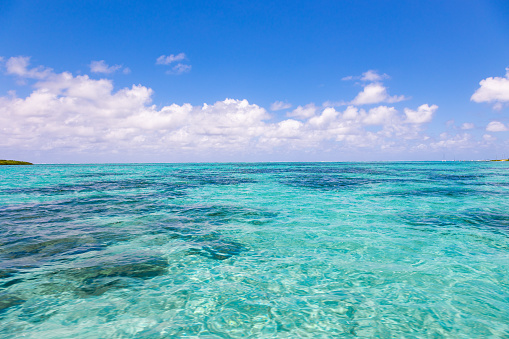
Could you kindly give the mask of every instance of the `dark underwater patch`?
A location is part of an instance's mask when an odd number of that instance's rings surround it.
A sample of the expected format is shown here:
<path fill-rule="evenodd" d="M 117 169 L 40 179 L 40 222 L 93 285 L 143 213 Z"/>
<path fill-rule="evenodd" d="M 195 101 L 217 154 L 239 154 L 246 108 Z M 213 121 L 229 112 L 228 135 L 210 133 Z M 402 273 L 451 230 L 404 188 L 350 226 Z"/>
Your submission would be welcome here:
<path fill-rule="evenodd" d="M 248 164 L 244 165 L 240 164 L 236 165 L 240 173 L 251 174 L 288 174 L 292 173 L 301 174 L 352 174 L 375 175 L 385 175 L 390 174 L 390 171 L 383 167 L 383 165 L 379 165 L 374 168 L 373 163 L 368 166 L 345 164 L 341 164 L 337 163 L 332 165 L 325 163 L 285 163 L 284 165 L 279 163 L 265 163 L 263 164 Z"/>
<path fill-rule="evenodd" d="M 190 248 L 187 254 L 197 254 L 209 258 L 219 260 L 224 260 L 236 255 L 238 255 L 247 250 L 246 246 L 238 242 L 229 239 L 218 232 L 214 231 L 209 231 L 201 229 L 194 229 L 182 227 L 169 226 L 165 228 L 169 231 L 171 238 L 181 240 L 186 242 Z"/>
<path fill-rule="evenodd" d="M 228 259 L 236 255 L 238 255 L 246 249 L 244 245 L 240 243 L 234 241 L 222 239 L 221 240 L 210 242 L 203 246 L 200 255 L 213 259 L 218 260 L 223 260 Z"/>
<path fill-rule="evenodd" d="M 178 211 L 176 211 L 176 215 L 181 223 L 207 223 L 217 225 L 224 224 L 232 221 L 250 223 L 262 223 L 270 221 L 273 218 L 278 214 L 271 212 L 233 206 L 219 205 L 213 205 L 211 206 L 188 206 L 184 207 Z"/>
<path fill-rule="evenodd" d="M 17 270 L 10 268 L 2 268 L 4 269 L 0 269 L 0 279 L 4 279 L 12 277 L 17 273 Z"/>
<path fill-rule="evenodd" d="M 108 180 L 84 182 L 70 184 L 70 183 L 39 187 L 31 187 L 19 188 L 3 189 L 0 193 L 9 194 L 45 195 L 55 196 L 54 195 L 99 191 L 97 192 L 127 190 L 152 187 L 155 184 L 151 181 L 143 179 L 124 179 L 120 180 Z"/>
<path fill-rule="evenodd" d="M 506 232 L 509 232 L 509 214 L 499 211 L 492 211 L 480 210 L 469 210 L 462 212 L 456 212 L 448 214 L 444 213 L 424 214 L 409 214 L 400 216 L 404 223 L 416 227 L 435 227 L 439 228 L 452 227 L 472 227 L 485 229 L 489 229 Z"/>
<path fill-rule="evenodd" d="M 410 198 L 421 197 L 444 197 L 457 198 L 469 196 L 476 195 L 480 193 L 479 191 L 473 188 L 461 187 L 463 188 L 453 187 L 434 187 L 432 188 L 416 189 L 412 189 L 404 190 L 406 189 L 395 190 L 388 192 L 381 193 L 381 195 L 389 197 L 406 197 Z"/>
<path fill-rule="evenodd" d="M 133 206 L 116 212 L 128 220 L 94 226 L 79 223 L 79 218 L 100 214 L 111 215 L 117 208 L 113 205 L 105 206 L 106 202 L 102 199 L 92 199 L 84 204 L 77 201 L 78 207 L 68 201 L 48 204 L 44 203 L 33 206 L 21 206 L 0 210 L 0 216 L 4 213 L 8 221 L 0 231 L 3 240 L 0 246 L 0 257 L 10 262 L 15 267 L 26 264 L 27 260 L 35 267 L 54 260 L 68 260 L 86 252 L 97 251 L 105 251 L 109 245 L 129 240 L 142 234 L 153 233 L 162 233 L 168 235 L 170 239 L 177 239 L 187 242 L 190 247 L 199 249 L 201 255 L 215 259 L 225 259 L 238 254 L 246 250 L 245 246 L 228 239 L 215 229 L 230 222 L 246 223 L 259 226 L 269 223 L 278 215 L 268 211 L 232 206 L 214 205 L 208 206 L 156 205 L 139 204 L 133 201 Z M 162 219 L 154 217 L 146 220 L 138 219 L 147 213 L 164 210 L 166 214 Z M 26 220 L 27 214 L 34 217 Z M 61 232 L 55 232 L 57 227 Z"/>
<path fill-rule="evenodd" d="M 23 304 L 25 301 L 24 299 L 15 294 L 9 293 L 0 293 L 0 314 L 4 312 L 9 308 L 15 306 Z"/>
<path fill-rule="evenodd" d="M 211 242 L 201 247 L 191 247 L 187 252 L 188 255 L 199 255 L 210 259 L 219 260 L 225 260 L 240 254 L 247 249 L 245 246 L 237 242 L 231 241 L 220 240 L 220 241 Z"/>
<path fill-rule="evenodd" d="M 166 274 L 168 267 L 168 261 L 159 257 L 128 257 L 120 259 L 118 262 L 110 261 L 104 261 L 96 265 L 79 267 L 59 271 L 52 273 L 55 277 L 63 281 L 68 280 L 76 283 L 75 293 L 82 297 L 87 296 L 95 296 L 103 294 L 112 289 L 128 288 L 137 283 L 142 281 Z"/>
<path fill-rule="evenodd" d="M 124 191 L 144 189 L 150 197 L 151 194 L 159 195 L 163 193 L 168 196 L 179 197 L 186 194 L 185 190 L 202 186 L 211 185 L 234 185 L 250 183 L 254 183 L 255 180 L 222 173 L 190 173 L 182 171 L 168 173 L 167 175 L 148 175 L 141 179 L 126 179 L 120 178 L 116 180 L 97 180 L 84 182 L 70 183 L 64 183 L 55 185 L 36 187 L 28 187 L 6 188 L 0 190 L 1 194 L 24 194 L 34 196 L 56 196 L 70 194 L 102 192 Z M 97 177 L 102 178 L 108 175 L 104 173 Z"/>
<path fill-rule="evenodd" d="M 177 173 L 172 175 L 174 179 L 198 186 L 213 185 L 233 185 L 253 183 L 257 181 L 249 178 L 244 178 L 225 174 L 217 173 L 200 173 L 192 174 L 194 173 Z"/>
<path fill-rule="evenodd" d="M 7 259 L 14 259 L 34 256 L 41 257 L 52 257 L 63 254 L 74 255 L 91 251 L 97 251 L 103 249 L 105 246 L 95 241 L 95 239 L 89 236 L 78 237 L 76 236 L 52 239 L 32 239 L 25 241 L 3 246 L 0 249 L 0 256 L 1 256 Z"/>
<path fill-rule="evenodd" d="M 294 176 L 286 180 L 282 180 L 280 182 L 289 186 L 300 187 L 317 190 L 330 191 L 352 189 L 362 187 L 368 185 L 377 184 L 383 182 L 378 179 L 348 177 L 340 175 L 303 175 L 301 176 Z"/>

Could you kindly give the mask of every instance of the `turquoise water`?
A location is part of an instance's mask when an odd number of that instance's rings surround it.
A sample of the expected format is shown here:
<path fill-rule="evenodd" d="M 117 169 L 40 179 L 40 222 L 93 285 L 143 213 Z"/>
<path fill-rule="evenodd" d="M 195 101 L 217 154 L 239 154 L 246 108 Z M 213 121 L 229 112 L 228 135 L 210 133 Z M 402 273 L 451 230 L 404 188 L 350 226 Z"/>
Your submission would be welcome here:
<path fill-rule="evenodd" d="M 160 337 L 253 338 L 339 337 L 380 338 L 509 338 L 509 163 L 262 163 L 256 164 L 45 165 L 0 167 L 0 337 L 57 338 L 156 338 Z"/>

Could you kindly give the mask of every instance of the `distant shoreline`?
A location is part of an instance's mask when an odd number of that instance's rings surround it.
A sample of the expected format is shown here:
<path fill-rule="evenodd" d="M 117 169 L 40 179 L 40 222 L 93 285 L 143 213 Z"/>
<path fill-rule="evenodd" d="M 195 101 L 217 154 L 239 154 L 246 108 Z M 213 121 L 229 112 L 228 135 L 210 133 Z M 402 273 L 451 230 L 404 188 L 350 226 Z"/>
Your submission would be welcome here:
<path fill-rule="evenodd" d="M 49 163 L 44 163 L 40 165 L 119 165 L 136 164 L 140 165 L 169 164 L 223 164 L 246 163 L 251 163 L 249 162 L 187 162 L 183 163 L 57 163 L 53 164 Z M 399 162 L 509 162 L 509 159 L 494 159 L 492 160 L 450 160 L 418 161 L 413 160 L 409 161 L 400 160 L 396 161 L 353 161 L 354 163 L 361 163 L 380 162 L 384 163 Z M 33 163 L 24 161 L 10 160 L 0 160 L 0 165 L 34 165 Z M 323 161 L 305 162 L 283 161 L 271 161 L 269 162 L 251 162 L 254 163 L 339 163 L 335 161 Z M 353 162 L 351 161 L 346 161 L 346 163 Z"/>
<path fill-rule="evenodd" d="M 33 163 L 23 161 L 9 160 L 0 160 L 0 165 L 33 165 Z"/>

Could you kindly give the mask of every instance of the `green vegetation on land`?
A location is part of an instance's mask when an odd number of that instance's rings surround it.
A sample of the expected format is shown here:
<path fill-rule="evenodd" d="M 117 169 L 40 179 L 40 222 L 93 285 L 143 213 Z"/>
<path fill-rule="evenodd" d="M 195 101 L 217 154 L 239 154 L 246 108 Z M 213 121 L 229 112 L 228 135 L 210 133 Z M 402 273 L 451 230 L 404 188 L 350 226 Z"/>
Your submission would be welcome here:
<path fill-rule="evenodd" d="M 33 165 L 32 163 L 28 162 L 12 160 L 0 160 L 0 165 Z"/>

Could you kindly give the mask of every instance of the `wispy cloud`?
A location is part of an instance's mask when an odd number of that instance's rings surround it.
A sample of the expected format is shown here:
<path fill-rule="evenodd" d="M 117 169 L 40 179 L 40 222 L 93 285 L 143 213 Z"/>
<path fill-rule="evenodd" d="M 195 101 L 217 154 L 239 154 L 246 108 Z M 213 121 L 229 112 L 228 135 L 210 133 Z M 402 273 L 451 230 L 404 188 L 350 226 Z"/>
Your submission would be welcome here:
<path fill-rule="evenodd" d="M 193 66 L 186 64 L 182 63 L 178 61 L 187 60 L 185 53 L 180 53 L 176 55 L 172 54 L 165 56 L 167 55 L 162 55 L 156 59 L 156 65 L 165 65 L 169 66 L 174 64 L 170 70 L 166 71 L 167 74 L 172 74 L 177 75 L 189 72 Z"/>
<path fill-rule="evenodd" d="M 469 130 L 474 128 L 476 126 L 472 123 L 463 123 L 461 127 L 462 130 Z"/>
<path fill-rule="evenodd" d="M 176 62 L 187 59 L 185 53 L 180 53 L 176 55 L 172 54 L 171 54 L 167 56 L 165 55 L 161 55 L 161 56 L 157 58 L 156 63 L 158 65 L 168 65 L 174 62 Z"/>
<path fill-rule="evenodd" d="M 111 74 L 122 68 L 122 65 L 115 65 L 109 66 L 104 60 L 101 60 L 97 61 L 92 61 L 89 66 L 92 73 Z M 130 73 L 130 69 L 128 68 L 124 68 L 122 73 L 126 74 Z"/>
<path fill-rule="evenodd" d="M 173 68 L 165 73 L 170 74 L 180 74 L 185 73 L 190 71 L 192 67 L 191 65 L 181 64 L 183 63 L 179 63 L 171 67 Z"/>
<path fill-rule="evenodd" d="M 277 111 L 291 108 L 292 106 L 290 103 L 281 101 L 276 101 L 270 105 L 270 110 L 273 111 Z"/>
<path fill-rule="evenodd" d="M 377 71 L 373 70 L 369 70 L 365 72 L 360 76 L 347 76 L 342 78 L 343 81 L 356 80 L 358 80 L 368 82 L 382 81 L 384 79 L 389 79 L 390 77 L 386 74 L 379 74 Z"/>

